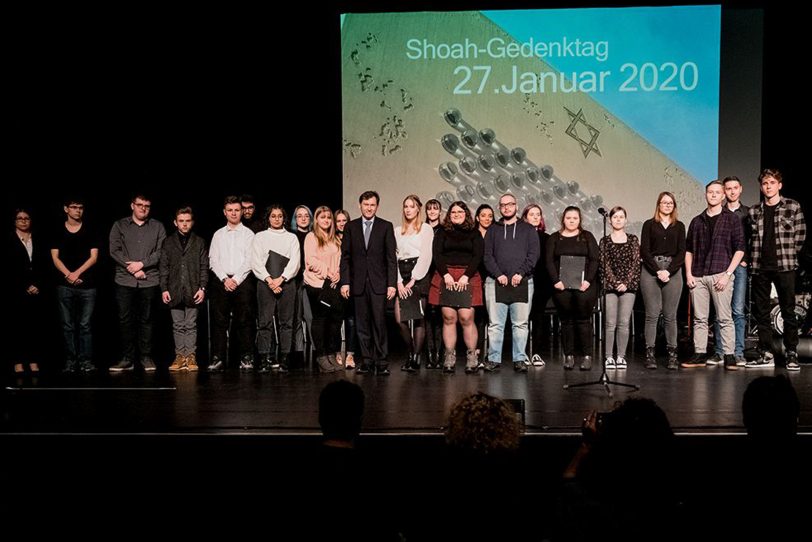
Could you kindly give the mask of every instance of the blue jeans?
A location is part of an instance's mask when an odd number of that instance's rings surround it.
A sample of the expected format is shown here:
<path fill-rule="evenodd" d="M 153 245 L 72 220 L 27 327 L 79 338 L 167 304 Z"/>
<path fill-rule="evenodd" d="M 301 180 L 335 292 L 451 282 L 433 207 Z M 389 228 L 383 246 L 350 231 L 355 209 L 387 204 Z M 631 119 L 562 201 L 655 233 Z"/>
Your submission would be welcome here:
<path fill-rule="evenodd" d="M 495 363 L 501 363 L 504 337 L 504 329 L 508 313 L 510 314 L 512 326 L 512 362 L 527 361 L 526 347 L 528 336 L 528 323 L 531 306 L 530 302 L 524 303 L 513 303 L 509 305 L 496 302 L 495 279 L 488 277 L 485 283 L 485 301 L 489 316 L 488 337 L 489 342 L 488 361 Z M 533 298 L 534 287 L 532 278 L 528 278 L 528 301 Z"/>
<path fill-rule="evenodd" d="M 747 267 L 738 266 L 733 274 L 735 278 L 731 304 L 735 335 L 735 356 L 741 358 L 744 354 L 746 317 L 745 313 L 747 286 Z M 721 332 L 718 322 L 714 321 L 715 353 L 722 357 Z"/>
<path fill-rule="evenodd" d="M 96 299 L 96 289 L 80 289 L 59 285 L 57 289 L 57 295 L 60 317 L 62 323 L 64 347 L 67 361 L 92 361 L 92 338 L 91 321 Z"/>

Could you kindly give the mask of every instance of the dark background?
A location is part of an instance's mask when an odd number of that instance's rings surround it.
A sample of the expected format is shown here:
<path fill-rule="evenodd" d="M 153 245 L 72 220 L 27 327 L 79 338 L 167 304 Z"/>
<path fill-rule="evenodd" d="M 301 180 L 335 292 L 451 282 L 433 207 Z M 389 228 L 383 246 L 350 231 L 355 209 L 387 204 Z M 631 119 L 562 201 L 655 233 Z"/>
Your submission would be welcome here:
<path fill-rule="evenodd" d="M 253 193 L 261 206 L 280 201 L 290 212 L 296 204 L 340 206 L 341 198 L 340 12 L 549 7 L 606 6 L 595 2 L 556 2 L 540 4 L 526 1 L 491 2 L 356 2 L 344 0 L 329 8 L 304 7 L 297 13 L 231 7 L 214 9 L 129 6 L 97 9 L 73 7 L 8 14 L 6 48 L 6 164 L 3 214 L 11 231 L 15 207 L 28 206 L 41 233 L 63 220 L 62 201 L 66 194 L 81 194 L 87 199 L 86 220 L 106 237 L 113 220 L 128 215 L 131 194 L 142 191 L 153 199 L 152 216 L 164 221 L 170 232 L 173 209 L 190 203 L 196 211 L 197 231 L 207 238 L 222 224 L 221 201 L 226 194 Z M 779 2 L 724 3 L 725 9 L 764 8 L 764 70 L 761 146 L 763 167 L 777 167 L 785 174 L 784 194 L 810 205 L 804 190 L 803 157 L 809 155 L 804 127 L 807 116 L 797 73 L 806 67 L 803 19 Z M 113 306 L 102 296 L 97 314 L 114 315 Z M 757 171 L 736 171 L 744 179 L 755 178 Z M 109 260 L 103 256 L 103 272 L 110 273 Z M 670 4 L 665 2 L 644 2 L 648 5 Z"/>
<path fill-rule="evenodd" d="M 128 202 L 133 191 L 144 190 L 153 196 L 153 215 L 168 221 L 175 206 L 189 202 L 198 210 L 198 226 L 208 232 L 221 223 L 220 200 L 225 194 L 251 192 L 264 204 L 279 201 L 291 209 L 297 204 L 338 206 L 341 202 L 340 11 L 557 7 L 604 5 L 594 2 L 469 2 L 427 1 L 376 3 L 341 0 L 332 8 L 312 8 L 297 14 L 233 9 L 228 10 L 117 8 L 107 11 L 75 9 L 21 14 L 6 21 L 12 32 L 6 54 L 10 68 L 5 77 L 12 98 L 7 100 L 8 195 L 4 199 L 5 211 L 21 204 L 32 206 L 37 218 L 60 218 L 63 195 L 78 190 L 89 198 L 87 217 L 107 227 L 113 220 L 129 213 Z M 797 72 L 805 70 L 802 19 L 779 3 L 726 3 L 725 9 L 762 7 L 765 13 L 762 166 L 778 167 L 785 175 L 784 193 L 803 199 L 801 147 L 806 147 Z M 751 179 L 758 172 L 742 171 L 734 174 Z"/>

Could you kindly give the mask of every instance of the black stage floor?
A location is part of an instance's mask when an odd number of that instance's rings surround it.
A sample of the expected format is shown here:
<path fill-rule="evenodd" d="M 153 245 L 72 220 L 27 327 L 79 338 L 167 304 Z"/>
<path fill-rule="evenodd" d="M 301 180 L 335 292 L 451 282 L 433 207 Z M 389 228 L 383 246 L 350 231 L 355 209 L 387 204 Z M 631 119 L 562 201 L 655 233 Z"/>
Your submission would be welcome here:
<path fill-rule="evenodd" d="M 809 433 L 812 428 L 812 366 L 802 364 L 801 372 L 789 373 L 785 369 L 725 371 L 722 366 L 668 371 L 662 366 L 654 372 L 643 368 L 640 354 L 631 356 L 628 370 L 608 372 L 610 378 L 640 386 L 639 391 L 609 385 L 614 397 L 609 397 L 602 385 L 566 390 L 563 385 L 597 380 L 601 373 L 599 366 L 590 371 L 563 371 L 560 358 L 546 353 L 547 367 L 531 367 L 526 374 L 516 374 L 508 363 L 497 373 L 466 375 L 460 366 L 453 375 L 423 368 L 414 376 L 399 370 L 403 354 L 391 357 L 392 376 L 358 375 L 351 371 L 322 375 L 309 368 L 284 374 L 256 374 L 233 371 L 219 374 L 158 372 L 66 377 L 54 374 L 6 380 L 3 387 L 1 433 L 195 433 L 310 434 L 318 432 L 317 408 L 319 392 L 327 382 L 343 377 L 359 384 L 366 392 L 365 433 L 439 433 L 450 408 L 460 397 L 479 390 L 507 399 L 524 399 L 527 434 L 577 434 L 585 411 L 611 409 L 614 402 L 632 396 L 653 398 L 665 411 L 676 433 L 742 433 L 741 398 L 748 383 L 758 376 L 786 373 L 794 385 L 801 401 L 800 432 Z"/>

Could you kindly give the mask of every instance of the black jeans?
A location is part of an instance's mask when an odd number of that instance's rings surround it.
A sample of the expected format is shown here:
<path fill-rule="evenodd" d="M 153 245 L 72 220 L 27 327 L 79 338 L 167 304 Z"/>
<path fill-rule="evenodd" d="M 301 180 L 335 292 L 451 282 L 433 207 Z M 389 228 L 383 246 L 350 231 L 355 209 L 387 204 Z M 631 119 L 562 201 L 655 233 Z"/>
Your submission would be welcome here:
<path fill-rule="evenodd" d="M 585 293 L 578 290 L 566 289 L 562 291 L 555 290 L 553 294 L 553 301 L 556 307 L 561 323 L 561 330 L 562 345 L 565 355 L 593 355 L 593 336 L 591 318 L 597 300 L 598 288 L 592 283 Z"/>
<path fill-rule="evenodd" d="M 153 325 L 152 314 L 159 288 L 158 286 L 139 288 L 122 286 L 117 284 L 115 290 L 117 304 L 121 338 L 122 360 L 137 361 L 140 354 L 140 359 L 151 358 Z M 138 343 L 138 348 L 136 352 L 136 339 Z"/>
<path fill-rule="evenodd" d="M 317 356 L 336 353 L 340 350 L 340 328 L 343 317 L 343 313 L 337 309 L 328 307 L 323 304 L 318 300 L 322 289 L 305 285 L 305 290 L 308 296 L 313 315 L 311 327 L 312 338 Z"/>
<path fill-rule="evenodd" d="M 799 340 L 798 331 L 798 323 L 795 312 L 795 271 L 780 272 L 776 271 L 757 271 L 752 276 L 752 309 L 758 325 L 759 347 L 762 351 L 771 351 L 773 342 L 773 330 L 770 318 L 771 306 L 770 299 L 771 283 L 775 284 L 784 325 L 783 334 L 783 343 L 787 351 L 796 351 Z"/>

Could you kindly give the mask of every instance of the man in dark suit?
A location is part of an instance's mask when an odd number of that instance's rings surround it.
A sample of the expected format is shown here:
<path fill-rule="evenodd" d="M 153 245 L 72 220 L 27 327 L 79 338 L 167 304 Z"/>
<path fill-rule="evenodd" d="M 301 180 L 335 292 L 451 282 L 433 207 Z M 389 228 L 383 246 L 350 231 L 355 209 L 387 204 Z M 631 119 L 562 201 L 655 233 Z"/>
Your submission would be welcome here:
<path fill-rule="evenodd" d="M 395 297 L 397 276 L 396 245 L 393 224 L 376 216 L 380 198 L 377 192 L 365 191 L 359 198 L 361 216 L 347 224 L 342 242 L 340 281 L 342 294 L 346 299 L 353 295 L 358 336 L 363 360 L 356 372 L 363 374 L 370 372 L 374 363 L 379 375 L 389 375 L 387 356 L 388 351 L 385 318 L 386 302 Z"/>

